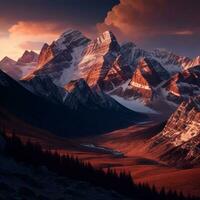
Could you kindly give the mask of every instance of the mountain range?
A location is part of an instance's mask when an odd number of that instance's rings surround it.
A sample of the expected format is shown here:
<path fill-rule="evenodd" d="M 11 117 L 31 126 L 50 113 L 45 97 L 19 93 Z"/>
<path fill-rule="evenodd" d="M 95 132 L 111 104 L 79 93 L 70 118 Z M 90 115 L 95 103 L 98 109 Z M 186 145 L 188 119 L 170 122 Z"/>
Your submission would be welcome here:
<path fill-rule="evenodd" d="M 32 51 L 25 51 L 21 58 L 16 61 L 6 57 L 0 62 L 0 89 L 3 96 L 0 101 L 2 107 L 22 119 L 35 126 L 46 129 L 62 136 L 71 136 L 101 133 L 130 125 L 152 121 L 154 119 L 160 123 L 167 120 L 167 122 L 163 130 L 151 139 L 149 147 L 150 151 L 156 151 L 156 149 L 162 149 L 162 153 L 159 155 L 162 160 L 167 160 L 169 163 L 177 165 L 188 164 L 195 165 L 199 163 L 199 155 L 200 149 L 199 134 L 200 128 L 199 123 L 200 67 L 200 56 L 193 59 L 187 57 L 179 56 L 173 53 L 163 49 L 157 49 L 149 51 L 140 48 L 131 42 L 120 44 L 112 32 L 108 31 L 104 32 L 100 36 L 93 40 L 86 37 L 80 32 L 76 30 L 70 30 L 65 32 L 55 41 L 50 44 L 44 44 L 39 54 Z"/>

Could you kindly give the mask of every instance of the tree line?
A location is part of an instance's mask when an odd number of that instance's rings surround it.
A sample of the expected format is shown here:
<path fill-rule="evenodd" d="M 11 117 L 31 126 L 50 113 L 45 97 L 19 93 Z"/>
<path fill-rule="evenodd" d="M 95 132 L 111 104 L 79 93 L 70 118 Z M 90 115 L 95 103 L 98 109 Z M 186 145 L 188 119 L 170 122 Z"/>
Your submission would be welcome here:
<path fill-rule="evenodd" d="M 44 166 L 49 170 L 61 176 L 81 181 L 85 181 L 91 183 L 92 185 L 99 186 L 106 189 L 115 191 L 119 193 L 132 199 L 147 200 L 195 200 L 199 200 L 199 198 L 190 196 L 186 197 L 181 193 L 178 193 L 174 191 L 166 191 L 164 188 L 159 191 L 153 186 L 152 188 L 147 184 L 135 184 L 133 180 L 132 176 L 124 171 L 118 173 L 114 170 L 109 168 L 107 171 L 102 171 L 104 170 L 94 168 L 90 163 L 87 163 L 80 160 L 79 159 L 69 155 L 60 155 L 56 152 L 52 152 L 49 150 L 43 150 L 41 146 L 30 141 L 24 144 L 20 139 L 20 138 L 14 135 L 10 137 L 6 136 L 1 130 L 0 132 L 4 137 L 6 141 L 6 145 L 3 152 L 7 156 L 12 157 L 15 161 L 24 163 L 35 167 Z"/>

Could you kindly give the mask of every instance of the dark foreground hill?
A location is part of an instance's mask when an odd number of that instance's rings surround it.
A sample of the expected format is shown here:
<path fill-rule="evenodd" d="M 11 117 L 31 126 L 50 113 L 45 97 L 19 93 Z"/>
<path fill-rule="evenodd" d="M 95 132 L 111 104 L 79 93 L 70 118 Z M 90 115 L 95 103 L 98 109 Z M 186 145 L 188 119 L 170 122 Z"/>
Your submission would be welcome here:
<path fill-rule="evenodd" d="M 151 188 L 147 185 L 135 185 L 132 178 L 129 174 L 122 172 L 118 175 L 115 171 L 109 170 L 107 172 L 93 168 L 89 163 L 84 163 L 76 158 L 68 156 L 60 156 L 59 154 L 48 151 L 43 151 L 40 146 L 29 142 L 25 144 L 22 143 L 20 139 L 13 135 L 11 138 L 4 135 L 3 130 L 1 130 L 0 144 L 1 146 L 0 157 L 2 165 L 1 164 L 0 185 L 1 195 L 2 199 L 22 197 L 26 199 L 75 199 L 133 199 L 144 200 L 148 199 L 169 200 L 194 200 L 197 198 L 187 198 L 170 191 L 166 193 L 164 189 L 159 192 L 157 192 L 155 188 Z M 10 180 L 13 184 L 9 184 Z"/>

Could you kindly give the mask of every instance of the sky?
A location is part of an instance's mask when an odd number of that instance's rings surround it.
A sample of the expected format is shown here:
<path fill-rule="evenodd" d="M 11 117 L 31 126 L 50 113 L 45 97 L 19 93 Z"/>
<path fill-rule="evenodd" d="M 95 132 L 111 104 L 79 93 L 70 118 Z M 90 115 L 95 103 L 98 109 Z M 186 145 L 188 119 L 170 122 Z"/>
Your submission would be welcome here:
<path fill-rule="evenodd" d="M 0 59 L 6 56 L 16 59 L 21 56 L 25 49 L 39 52 L 42 46 L 45 42 L 50 43 L 57 38 L 64 31 L 71 28 L 79 30 L 85 35 L 90 38 L 95 38 L 102 32 L 106 30 L 111 30 L 116 36 L 119 42 L 129 41 L 133 41 L 137 46 L 148 49 L 163 48 L 185 56 L 194 57 L 200 54 L 200 17 L 199 13 L 200 7 L 200 0 L 5 0 L 0 0 Z"/>

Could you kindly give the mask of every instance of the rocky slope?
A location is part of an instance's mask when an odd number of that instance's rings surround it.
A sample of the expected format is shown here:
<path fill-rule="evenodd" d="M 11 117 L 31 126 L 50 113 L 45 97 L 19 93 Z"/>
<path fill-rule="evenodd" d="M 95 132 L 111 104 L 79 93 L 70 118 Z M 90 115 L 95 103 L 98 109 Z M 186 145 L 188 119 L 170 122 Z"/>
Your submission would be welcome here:
<path fill-rule="evenodd" d="M 10 58 L 6 56 L 6 57 L 3 58 L 0 62 L 0 69 L 9 75 L 13 78 L 15 79 L 19 79 L 20 78 L 22 73 L 20 69 L 16 67 L 16 61 L 15 61 Z"/>
<path fill-rule="evenodd" d="M 39 96 L 44 97 L 48 100 L 57 103 L 63 103 L 63 101 L 66 95 L 66 91 L 62 88 L 58 86 L 53 83 L 52 79 L 47 76 L 37 76 L 33 79 L 27 80 L 25 81 L 23 80 L 20 82 L 22 86 L 23 86 L 28 90 L 34 94 L 38 95 Z"/>
<path fill-rule="evenodd" d="M 191 91 L 186 94 L 181 95 L 181 98 L 177 97 L 178 87 L 175 79 L 180 79 L 179 76 L 184 76 L 185 70 L 192 70 L 194 65 L 198 64 L 200 61 L 199 57 L 192 59 L 180 56 L 162 49 L 156 49 L 152 51 L 148 51 L 137 47 L 134 43 L 128 42 L 120 45 L 112 32 L 108 31 L 105 32 L 95 39 L 91 40 L 84 36 L 81 32 L 74 30 L 65 31 L 56 41 L 49 45 L 45 43 L 39 55 L 36 68 L 32 68 L 23 74 L 23 83 L 28 82 L 29 88 L 39 88 L 38 86 L 42 80 L 51 79 L 52 83 L 58 86 L 58 88 L 63 87 L 68 83 L 75 80 L 84 79 L 90 88 L 98 90 L 99 87 L 104 92 L 112 96 L 116 96 L 121 104 L 125 106 L 128 104 L 134 104 L 138 101 L 145 106 L 149 106 L 159 112 L 163 112 L 161 108 L 165 105 L 168 107 L 173 106 L 172 110 L 181 103 L 185 95 L 191 96 L 191 92 L 196 94 L 196 87 L 192 85 L 186 89 L 186 82 L 182 87 L 184 91 Z M 23 58 L 28 61 L 36 57 L 33 52 L 25 52 Z M 161 106 L 154 106 L 155 102 Z M 19 59 L 19 64 L 23 59 Z M 168 84 L 163 84 L 169 80 Z M 35 84 L 35 86 L 30 86 L 30 84 Z"/>
<path fill-rule="evenodd" d="M 171 164 L 180 166 L 195 165 L 199 165 L 200 157 L 200 100 L 200 96 L 197 97 L 191 98 L 187 101 L 182 103 L 170 118 L 162 132 L 153 138 L 152 137 L 152 141 L 151 148 L 156 149 L 162 149 L 160 157 L 162 159 L 169 162 Z"/>
<path fill-rule="evenodd" d="M 80 107 L 85 107 L 85 108 L 94 110 L 105 109 L 112 111 L 119 111 L 124 112 L 129 110 L 125 108 L 118 103 L 108 95 L 103 92 L 100 88 L 96 89 L 92 89 L 88 86 L 87 82 L 83 79 L 79 79 L 81 80 L 72 81 L 65 85 L 65 88 L 67 92 L 67 94 L 64 101 L 64 104 L 69 105 L 71 108 L 76 110 L 82 108 Z"/>
<path fill-rule="evenodd" d="M 104 102 L 103 102 L 104 98 L 99 97 L 95 99 L 97 105 L 101 103 L 98 107 L 98 109 L 91 109 L 85 105 L 77 106 L 80 108 L 75 110 L 68 104 L 58 101 L 59 95 L 58 97 L 57 92 L 60 92 L 55 84 L 51 84 L 48 79 L 41 80 L 42 89 L 38 84 L 39 89 L 37 89 L 37 92 L 43 91 L 44 88 L 49 93 L 43 92 L 46 94 L 40 95 L 35 95 L 35 93 L 28 90 L 23 86 L 11 78 L 6 74 L 0 71 L 0 90 L 2 98 L 0 98 L 0 105 L 11 113 L 15 116 L 37 127 L 45 129 L 50 131 L 58 135 L 67 136 L 76 136 L 102 133 L 106 131 L 125 126 L 129 125 L 131 123 L 135 123 L 147 120 L 147 116 L 138 113 L 132 112 L 128 110 L 122 106 L 120 106 L 121 110 L 113 109 L 119 104 L 109 98 L 105 99 L 108 101 L 104 105 L 111 105 L 111 107 L 104 106 L 102 109 Z M 49 100 L 48 95 L 50 95 L 50 99 Z M 54 90 L 53 88 L 57 88 Z"/>
<path fill-rule="evenodd" d="M 126 79 L 126 73 L 123 73 L 129 70 L 126 66 L 123 70 L 119 63 L 120 51 L 120 47 L 115 37 L 112 32 L 106 31 L 96 39 L 89 42 L 89 40 L 79 32 L 74 30 L 70 30 L 61 35 L 59 39 L 51 44 L 50 46 L 46 44 L 43 47 L 39 56 L 38 67 L 36 71 L 23 79 L 28 79 L 36 77 L 34 76 L 46 75 L 52 78 L 55 83 L 60 86 L 63 86 L 72 80 L 81 78 L 85 79 L 89 86 L 92 87 L 99 85 L 102 89 L 109 90 L 113 88 L 113 85 L 118 85 Z"/>
<path fill-rule="evenodd" d="M 139 61 L 135 71 L 127 87 L 120 87 L 116 90 L 111 93 L 122 97 L 131 98 L 139 98 L 146 103 L 149 101 L 152 101 L 157 88 L 167 80 L 170 78 L 169 73 L 155 60 L 146 58 L 142 59 L 142 57 Z"/>
<path fill-rule="evenodd" d="M 166 96 L 168 100 L 178 104 L 185 100 L 187 100 L 191 97 L 194 97 L 200 94 L 200 89 L 199 91 L 200 83 L 199 79 L 200 77 L 200 66 L 197 66 L 190 68 L 180 73 L 175 74 L 163 87 L 162 91 Z"/>
<path fill-rule="evenodd" d="M 38 54 L 33 51 L 27 51 L 27 49 L 19 59 L 18 58 L 17 64 L 20 65 L 26 65 L 28 63 L 36 63 L 38 60 Z"/>
<path fill-rule="evenodd" d="M 36 66 L 37 66 L 38 58 L 38 54 L 33 51 L 28 51 L 26 50 L 21 57 L 17 60 L 16 67 L 20 69 L 22 73 L 21 78 L 20 76 L 20 80 L 22 78 L 34 70 L 35 70 Z"/>
<path fill-rule="evenodd" d="M 91 42 L 78 31 L 70 30 L 61 35 L 59 39 L 51 44 L 50 46 L 46 44 L 43 47 L 39 56 L 37 69 L 32 73 L 24 78 L 22 82 L 24 86 L 32 92 L 34 87 L 35 90 L 43 88 L 40 81 L 44 79 L 53 80 L 51 81 L 59 87 L 57 88 L 64 87 L 68 83 L 73 82 L 73 80 L 79 80 L 80 78 L 84 79 L 89 86 L 98 90 L 98 88 L 105 91 L 110 90 L 124 82 L 130 77 L 131 77 L 132 71 L 128 66 L 121 67 L 121 60 L 120 47 L 115 37 L 112 33 L 108 31 L 104 33 L 96 39 Z M 104 98 L 103 103 L 106 104 Z M 46 91 L 47 95 L 50 92 Z M 41 93 L 42 91 L 34 93 Z M 45 88 L 50 90 L 50 88 Z M 112 99 L 110 97 L 109 101 Z M 39 88 L 38 85 L 41 85 Z M 62 97 L 65 98 L 65 95 Z M 84 102 L 84 96 L 83 99 Z"/>
<path fill-rule="evenodd" d="M 15 79 L 18 80 L 25 76 L 35 69 L 37 64 L 38 58 L 38 54 L 32 51 L 28 51 L 26 50 L 20 58 L 16 61 L 13 60 L 7 57 L 3 58 L 0 62 L 0 69 L 2 70 L 10 76 Z"/>
<path fill-rule="evenodd" d="M 120 72 L 121 70 L 117 63 L 117 60 L 120 54 L 120 47 L 115 37 L 112 32 L 106 31 L 101 36 L 94 40 L 90 42 L 86 49 L 85 49 L 83 53 L 83 57 L 78 65 L 81 75 L 81 77 L 85 79 L 90 87 L 93 87 L 98 85 L 103 89 L 107 90 L 111 87 L 112 89 L 112 79 L 117 76 Z"/>
<path fill-rule="evenodd" d="M 188 69 L 195 66 L 200 64 L 200 58 L 199 56 L 195 58 L 191 59 L 192 58 L 177 55 L 172 52 L 168 51 L 164 49 L 156 49 L 151 52 L 151 56 L 152 56 L 158 60 L 166 69 L 167 70 L 172 74 L 179 72 L 180 72 L 183 70 Z"/>
<path fill-rule="evenodd" d="M 75 63 L 73 62 L 77 62 L 78 57 L 80 57 L 82 50 L 89 41 L 85 36 L 83 36 L 81 32 L 72 30 L 63 33 L 58 40 L 54 41 L 51 45 L 45 44 L 42 49 L 40 53 L 36 70 L 28 75 L 29 76 L 24 77 L 24 80 L 28 79 L 32 79 L 36 76 L 49 76 L 53 81 L 59 85 L 63 85 L 73 78 L 73 72 Z M 70 76 L 70 79 L 67 78 L 67 76 Z"/>

